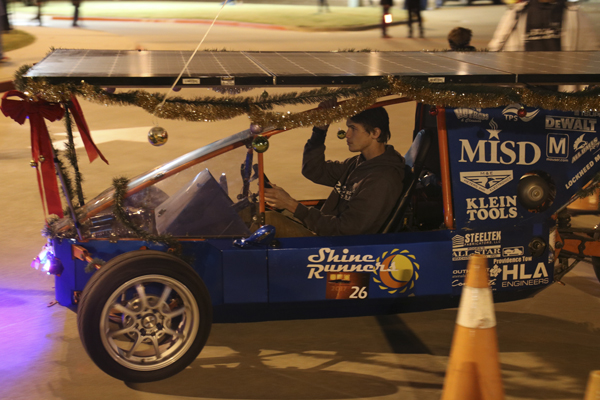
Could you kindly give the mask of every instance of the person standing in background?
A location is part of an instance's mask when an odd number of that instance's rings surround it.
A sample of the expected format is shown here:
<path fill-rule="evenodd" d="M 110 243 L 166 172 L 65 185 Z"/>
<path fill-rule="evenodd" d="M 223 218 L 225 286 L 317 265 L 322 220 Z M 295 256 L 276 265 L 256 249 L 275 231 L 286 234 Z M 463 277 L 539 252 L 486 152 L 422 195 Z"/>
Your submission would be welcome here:
<path fill-rule="evenodd" d="M 456 27 L 451 30 L 448 35 L 448 39 L 449 45 L 452 51 L 476 51 L 475 47 L 471 46 L 470 42 L 472 38 L 472 31 L 469 29 L 460 27 Z"/>
<path fill-rule="evenodd" d="M 382 22 L 381 21 L 382 27 L 382 38 L 390 38 L 392 37 L 387 34 L 387 29 L 388 23 L 386 20 L 386 15 L 390 14 L 389 11 L 390 9 L 393 5 L 393 0 L 381 0 L 381 2 L 380 3 L 383 9 Z"/>
<path fill-rule="evenodd" d="M 319 13 L 323 11 L 324 12 L 330 12 L 328 1 L 329 0 L 318 0 L 318 11 Z"/>
<path fill-rule="evenodd" d="M 4 21 L 6 14 L 6 5 L 5 0 L 0 0 L 0 63 L 4 62 L 8 60 L 4 55 L 3 50 L 3 40 L 2 36 L 5 28 L 4 25 Z"/>
<path fill-rule="evenodd" d="M 36 19 L 39 23 L 39 26 L 42 26 L 42 12 L 43 0 L 37 0 L 36 4 L 37 6 L 37 13 L 36 17 L 33 18 L 34 22 Z"/>
<path fill-rule="evenodd" d="M 420 0 L 406 0 L 406 6 L 408 13 L 408 22 L 409 32 L 408 37 L 411 38 L 413 37 L 413 27 L 412 29 L 413 17 L 414 17 L 419 27 L 419 35 L 422 39 L 424 37 L 424 33 L 423 29 L 421 13 L 421 4 Z"/>
<path fill-rule="evenodd" d="M 78 27 L 79 11 L 79 9 L 81 2 L 80 0 L 73 0 L 72 3 L 74 7 L 73 25 L 71 26 L 75 27 Z"/>
<path fill-rule="evenodd" d="M 592 25 L 584 13 L 580 11 L 579 5 L 563 0 L 531 0 L 516 3 L 506 11 L 499 23 L 493 37 L 488 46 L 490 51 L 557 51 L 598 50 L 598 42 Z"/>

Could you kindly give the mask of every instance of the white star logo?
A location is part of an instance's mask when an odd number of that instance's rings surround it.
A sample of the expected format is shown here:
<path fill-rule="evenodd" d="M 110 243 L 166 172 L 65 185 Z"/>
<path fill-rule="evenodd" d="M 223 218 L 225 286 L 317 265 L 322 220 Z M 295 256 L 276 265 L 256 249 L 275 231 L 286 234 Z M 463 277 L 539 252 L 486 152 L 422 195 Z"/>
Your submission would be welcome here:
<path fill-rule="evenodd" d="M 499 140 L 498 134 L 502 131 L 496 128 L 498 128 L 498 124 L 495 122 L 493 118 L 492 119 L 490 122 L 490 128 L 492 129 L 488 129 L 486 130 L 490 133 L 489 140 L 490 140 L 494 138 L 498 140 Z"/>
<path fill-rule="evenodd" d="M 498 130 L 488 129 L 486 130 L 490 133 L 489 140 L 496 138 L 495 139 L 499 140 L 499 136 L 498 136 L 501 131 L 502 130 Z"/>

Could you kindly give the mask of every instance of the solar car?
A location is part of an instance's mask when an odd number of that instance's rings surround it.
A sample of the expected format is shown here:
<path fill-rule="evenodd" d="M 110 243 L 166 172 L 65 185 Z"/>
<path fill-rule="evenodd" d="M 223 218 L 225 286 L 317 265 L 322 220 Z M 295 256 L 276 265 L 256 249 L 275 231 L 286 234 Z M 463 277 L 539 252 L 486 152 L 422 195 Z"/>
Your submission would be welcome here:
<path fill-rule="evenodd" d="M 162 87 L 175 83 L 183 87 L 356 87 L 378 78 L 400 85 L 388 92 L 384 101 L 372 100 L 366 107 L 417 100 L 413 144 L 405 154 L 406 166 L 402 194 L 380 233 L 365 235 L 296 237 L 276 237 L 276 228 L 264 224 L 264 189 L 269 180 L 264 173 L 265 145 L 273 135 L 289 135 L 292 129 L 256 125 L 187 154 L 106 190 L 51 224 L 51 239 L 35 262 L 56 276 L 56 298 L 60 304 L 77 310 L 80 337 L 89 356 L 104 372 L 124 381 L 140 382 L 164 379 L 182 370 L 198 356 L 206 342 L 213 322 L 233 322 L 387 314 L 456 306 L 464 283 L 469 256 L 482 253 L 489 258 L 489 283 L 497 302 L 528 297 L 558 281 L 581 260 L 600 256 L 597 229 L 573 229 L 567 205 L 586 194 L 582 187 L 595 188 L 600 162 L 597 110 L 545 109 L 535 103 L 498 100 L 497 106 L 485 108 L 474 99 L 456 103 L 472 94 L 464 87 L 479 88 L 478 99 L 512 86 L 515 96 L 530 85 L 597 84 L 600 78 L 594 67 L 600 60 L 600 52 L 539 53 L 535 58 L 524 53 L 372 52 L 297 53 L 293 52 L 206 52 L 195 58 L 183 76 L 176 77 L 189 53 L 56 50 L 26 73 L 33 85 L 43 83 L 42 95 L 63 86 L 83 91 L 82 81 L 91 87 Z M 440 99 L 436 102 L 418 97 L 426 92 Z M 112 98 L 110 92 L 94 88 L 96 94 Z M 304 204 L 319 207 L 319 199 L 308 199 Z M 558 95 L 547 96 L 547 104 Z"/>

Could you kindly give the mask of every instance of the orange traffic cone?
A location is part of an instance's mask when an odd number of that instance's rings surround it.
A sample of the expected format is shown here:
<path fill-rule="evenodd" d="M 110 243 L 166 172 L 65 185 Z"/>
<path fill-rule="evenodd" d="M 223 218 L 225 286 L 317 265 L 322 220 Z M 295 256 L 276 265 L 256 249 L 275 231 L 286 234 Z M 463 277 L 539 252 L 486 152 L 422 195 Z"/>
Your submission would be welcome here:
<path fill-rule="evenodd" d="M 589 378 L 585 394 L 584 400 L 595 400 L 600 399 L 600 371 L 596 370 L 591 372 Z"/>
<path fill-rule="evenodd" d="M 487 260 L 485 256 L 476 254 L 471 257 L 468 264 L 466 280 L 461 297 L 451 351 L 443 388 L 442 400 L 491 400 L 504 399 L 498 352 L 495 317 L 491 290 L 488 283 Z"/>

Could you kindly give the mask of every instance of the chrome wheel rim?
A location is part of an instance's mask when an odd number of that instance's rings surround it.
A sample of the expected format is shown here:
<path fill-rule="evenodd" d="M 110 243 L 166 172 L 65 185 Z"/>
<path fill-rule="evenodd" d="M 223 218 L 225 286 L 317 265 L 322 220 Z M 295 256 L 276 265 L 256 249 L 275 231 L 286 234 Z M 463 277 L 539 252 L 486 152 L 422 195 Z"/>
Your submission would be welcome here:
<path fill-rule="evenodd" d="M 198 304 L 192 293 L 184 284 L 173 278 L 162 275 L 146 275 L 131 279 L 113 292 L 104 306 L 101 314 L 100 331 L 103 346 L 113 359 L 127 368 L 138 371 L 149 371 L 158 370 L 172 364 L 185 355 L 197 337 L 200 319 Z"/>

